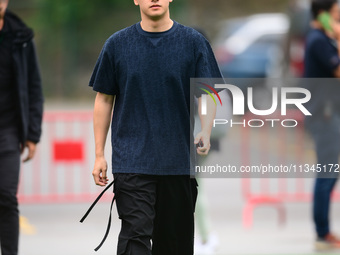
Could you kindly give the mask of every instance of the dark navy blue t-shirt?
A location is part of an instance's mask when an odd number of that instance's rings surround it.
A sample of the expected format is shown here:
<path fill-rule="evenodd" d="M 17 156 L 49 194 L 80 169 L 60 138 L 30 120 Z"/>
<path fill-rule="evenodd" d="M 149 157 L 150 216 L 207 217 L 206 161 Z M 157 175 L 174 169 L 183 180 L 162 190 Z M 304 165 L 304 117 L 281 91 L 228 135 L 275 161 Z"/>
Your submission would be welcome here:
<path fill-rule="evenodd" d="M 190 77 L 222 78 L 210 45 L 202 35 L 193 29 L 174 22 L 174 24 L 170 30 L 164 32 L 154 33 L 147 32 L 142 29 L 139 23 L 113 34 L 106 42 L 101 52 L 90 81 L 90 85 L 95 91 L 116 96 L 111 129 L 112 138 L 112 167 L 114 173 L 134 173 L 158 175 L 186 175 L 190 173 L 190 156 L 192 129 L 192 124 L 190 120 Z"/>

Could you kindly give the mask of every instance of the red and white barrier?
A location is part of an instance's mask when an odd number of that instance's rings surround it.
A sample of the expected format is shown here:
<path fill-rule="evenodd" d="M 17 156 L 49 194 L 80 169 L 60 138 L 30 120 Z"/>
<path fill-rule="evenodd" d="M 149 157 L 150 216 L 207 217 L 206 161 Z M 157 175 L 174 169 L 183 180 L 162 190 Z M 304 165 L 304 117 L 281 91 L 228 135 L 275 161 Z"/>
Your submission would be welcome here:
<path fill-rule="evenodd" d="M 32 162 L 22 164 L 18 198 L 21 203 L 79 202 L 84 201 L 92 201 L 99 193 L 102 189 L 94 185 L 92 174 L 92 169 L 94 162 L 94 143 L 92 117 L 93 113 L 90 111 L 75 111 L 73 112 L 45 112 L 43 120 L 43 135 L 37 149 L 36 155 Z M 111 159 L 111 152 L 106 152 L 108 163 Z"/>
<path fill-rule="evenodd" d="M 73 111 L 71 112 L 46 112 L 44 115 L 42 139 L 38 146 L 35 158 L 29 163 L 22 164 L 20 183 L 18 196 L 20 203 L 44 203 L 67 202 L 90 202 L 99 194 L 102 189 L 93 184 L 92 169 L 94 162 L 94 142 L 91 111 Z M 253 210 L 260 206 L 270 206 L 278 209 L 280 222 L 284 222 L 286 217 L 285 202 L 310 202 L 314 179 L 298 178 L 287 178 L 283 175 L 276 179 L 268 178 L 252 178 L 246 175 L 242 180 L 242 191 L 245 202 L 243 213 L 243 222 L 245 227 L 251 227 L 253 220 Z M 308 148 L 307 140 L 301 117 L 291 112 L 291 118 L 299 120 L 299 125 L 293 133 L 284 128 L 276 128 L 274 133 L 269 128 L 263 132 L 255 133 L 259 141 L 265 141 L 269 139 L 276 141 L 274 145 L 264 142 L 259 142 L 255 149 L 257 159 L 262 163 L 268 163 L 268 152 L 276 151 L 275 155 L 279 155 L 278 162 L 284 165 L 288 163 L 286 159 L 297 164 L 305 163 L 315 156 L 307 153 L 313 153 L 313 148 Z M 240 135 L 240 164 L 249 166 L 253 164 L 251 155 L 254 151 L 254 142 L 251 142 L 251 138 L 258 129 L 248 128 L 241 128 Z M 105 154 L 109 164 L 110 172 L 111 153 L 109 143 L 109 134 Z M 337 189 L 332 198 L 336 201 L 340 201 L 340 193 Z M 107 193 L 102 200 L 108 200 L 112 198 L 112 194 Z M 294 147 L 288 141 L 293 141 Z"/>
<path fill-rule="evenodd" d="M 253 212 L 257 207 L 264 206 L 272 207 L 278 211 L 279 219 L 279 223 L 283 224 L 286 219 L 285 203 L 292 202 L 311 202 L 313 187 L 315 179 L 311 178 L 305 178 L 303 173 L 297 173 L 293 179 L 292 175 L 288 176 L 283 173 L 275 176 L 277 178 L 266 178 L 269 176 L 264 176 L 264 178 L 253 178 L 246 174 L 242 180 L 242 191 L 245 201 L 245 205 L 243 211 L 243 225 L 247 228 L 251 227 L 253 222 Z M 262 136 L 258 139 L 263 142 L 258 145 L 257 157 L 261 159 L 261 163 L 265 164 L 269 162 L 269 158 L 268 154 L 274 154 L 279 155 L 278 162 L 283 165 L 288 165 L 292 164 L 296 166 L 307 164 L 311 165 L 315 164 L 315 160 L 314 146 L 303 125 L 303 116 L 297 111 L 291 111 L 287 113 L 286 119 L 296 119 L 299 123 L 296 128 L 292 129 L 280 127 L 276 128 L 274 132 L 268 126 L 266 131 L 254 135 Z M 256 130 L 249 128 L 243 128 L 241 134 L 241 143 L 242 165 L 252 165 L 251 154 L 252 149 L 249 141 L 254 134 L 251 133 Z M 340 202 L 340 191 L 338 188 L 333 194 L 333 201 Z M 274 146 L 267 142 L 270 139 L 276 141 Z M 277 116 L 275 118 L 279 119 L 281 117 Z"/>

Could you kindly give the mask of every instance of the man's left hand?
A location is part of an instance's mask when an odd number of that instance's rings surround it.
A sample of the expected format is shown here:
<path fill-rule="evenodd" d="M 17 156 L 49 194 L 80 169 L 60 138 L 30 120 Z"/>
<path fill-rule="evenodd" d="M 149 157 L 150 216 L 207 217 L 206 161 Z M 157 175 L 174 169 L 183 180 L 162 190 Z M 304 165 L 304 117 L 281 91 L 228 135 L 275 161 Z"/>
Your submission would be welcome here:
<path fill-rule="evenodd" d="M 197 153 L 202 156 L 207 156 L 209 152 L 210 148 L 210 135 L 203 132 L 199 132 L 195 138 L 194 142 L 196 145 L 200 145 L 201 143 L 201 146 L 198 146 L 197 149 Z"/>
<path fill-rule="evenodd" d="M 23 147 L 22 145 L 21 153 L 23 153 L 25 150 L 26 147 L 28 149 L 28 153 L 26 157 L 24 158 L 23 162 L 26 162 L 30 160 L 34 157 L 36 149 L 36 144 L 34 142 L 30 141 L 26 141 L 26 142 Z"/>

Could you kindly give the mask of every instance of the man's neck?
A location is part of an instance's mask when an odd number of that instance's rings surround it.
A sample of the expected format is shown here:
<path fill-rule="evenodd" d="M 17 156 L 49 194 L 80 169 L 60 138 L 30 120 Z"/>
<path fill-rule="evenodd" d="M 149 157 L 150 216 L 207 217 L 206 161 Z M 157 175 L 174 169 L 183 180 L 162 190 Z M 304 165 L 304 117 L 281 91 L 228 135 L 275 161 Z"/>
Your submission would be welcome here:
<path fill-rule="evenodd" d="M 171 20 L 169 16 L 168 16 L 158 20 L 153 20 L 149 18 L 146 17 L 142 17 L 141 26 L 144 31 L 151 32 L 163 32 L 168 30 L 172 27 L 174 22 Z"/>
<path fill-rule="evenodd" d="M 0 19 L 0 32 L 3 28 L 4 24 L 4 19 Z"/>

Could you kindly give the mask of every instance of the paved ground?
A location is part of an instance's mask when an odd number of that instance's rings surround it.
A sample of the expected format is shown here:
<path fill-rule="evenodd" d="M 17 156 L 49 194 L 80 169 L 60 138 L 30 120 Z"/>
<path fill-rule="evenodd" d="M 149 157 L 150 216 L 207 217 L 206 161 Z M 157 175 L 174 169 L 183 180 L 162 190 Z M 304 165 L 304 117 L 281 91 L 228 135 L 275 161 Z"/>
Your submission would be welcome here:
<path fill-rule="evenodd" d="M 279 227 L 277 212 L 271 208 L 262 207 L 257 209 L 254 214 L 254 226 L 248 230 L 244 229 L 242 225 L 242 218 L 243 200 L 240 193 L 240 179 L 203 179 L 204 188 L 209 200 L 209 211 L 212 223 L 212 230 L 218 236 L 220 244 L 216 254 L 220 255 L 235 254 L 314 254 L 312 244 L 314 237 L 310 213 L 310 204 L 306 203 L 286 204 L 288 223 Z M 109 203 L 100 203 L 91 214 L 85 223 L 80 224 L 79 220 L 90 204 L 71 204 L 21 205 L 21 213 L 27 220 L 22 230 L 20 249 L 22 255 L 76 255 L 95 254 L 93 249 L 100 241 L 105 232 L 109 208 Z M 115 210 L 113 210 L 113 221 L 111 233 L 107 241 L 97 254 L 114 254 L 119 225 Z M 333 228 L 340 233 L 340 204 L 334 204 L 332 212 Z"/>

